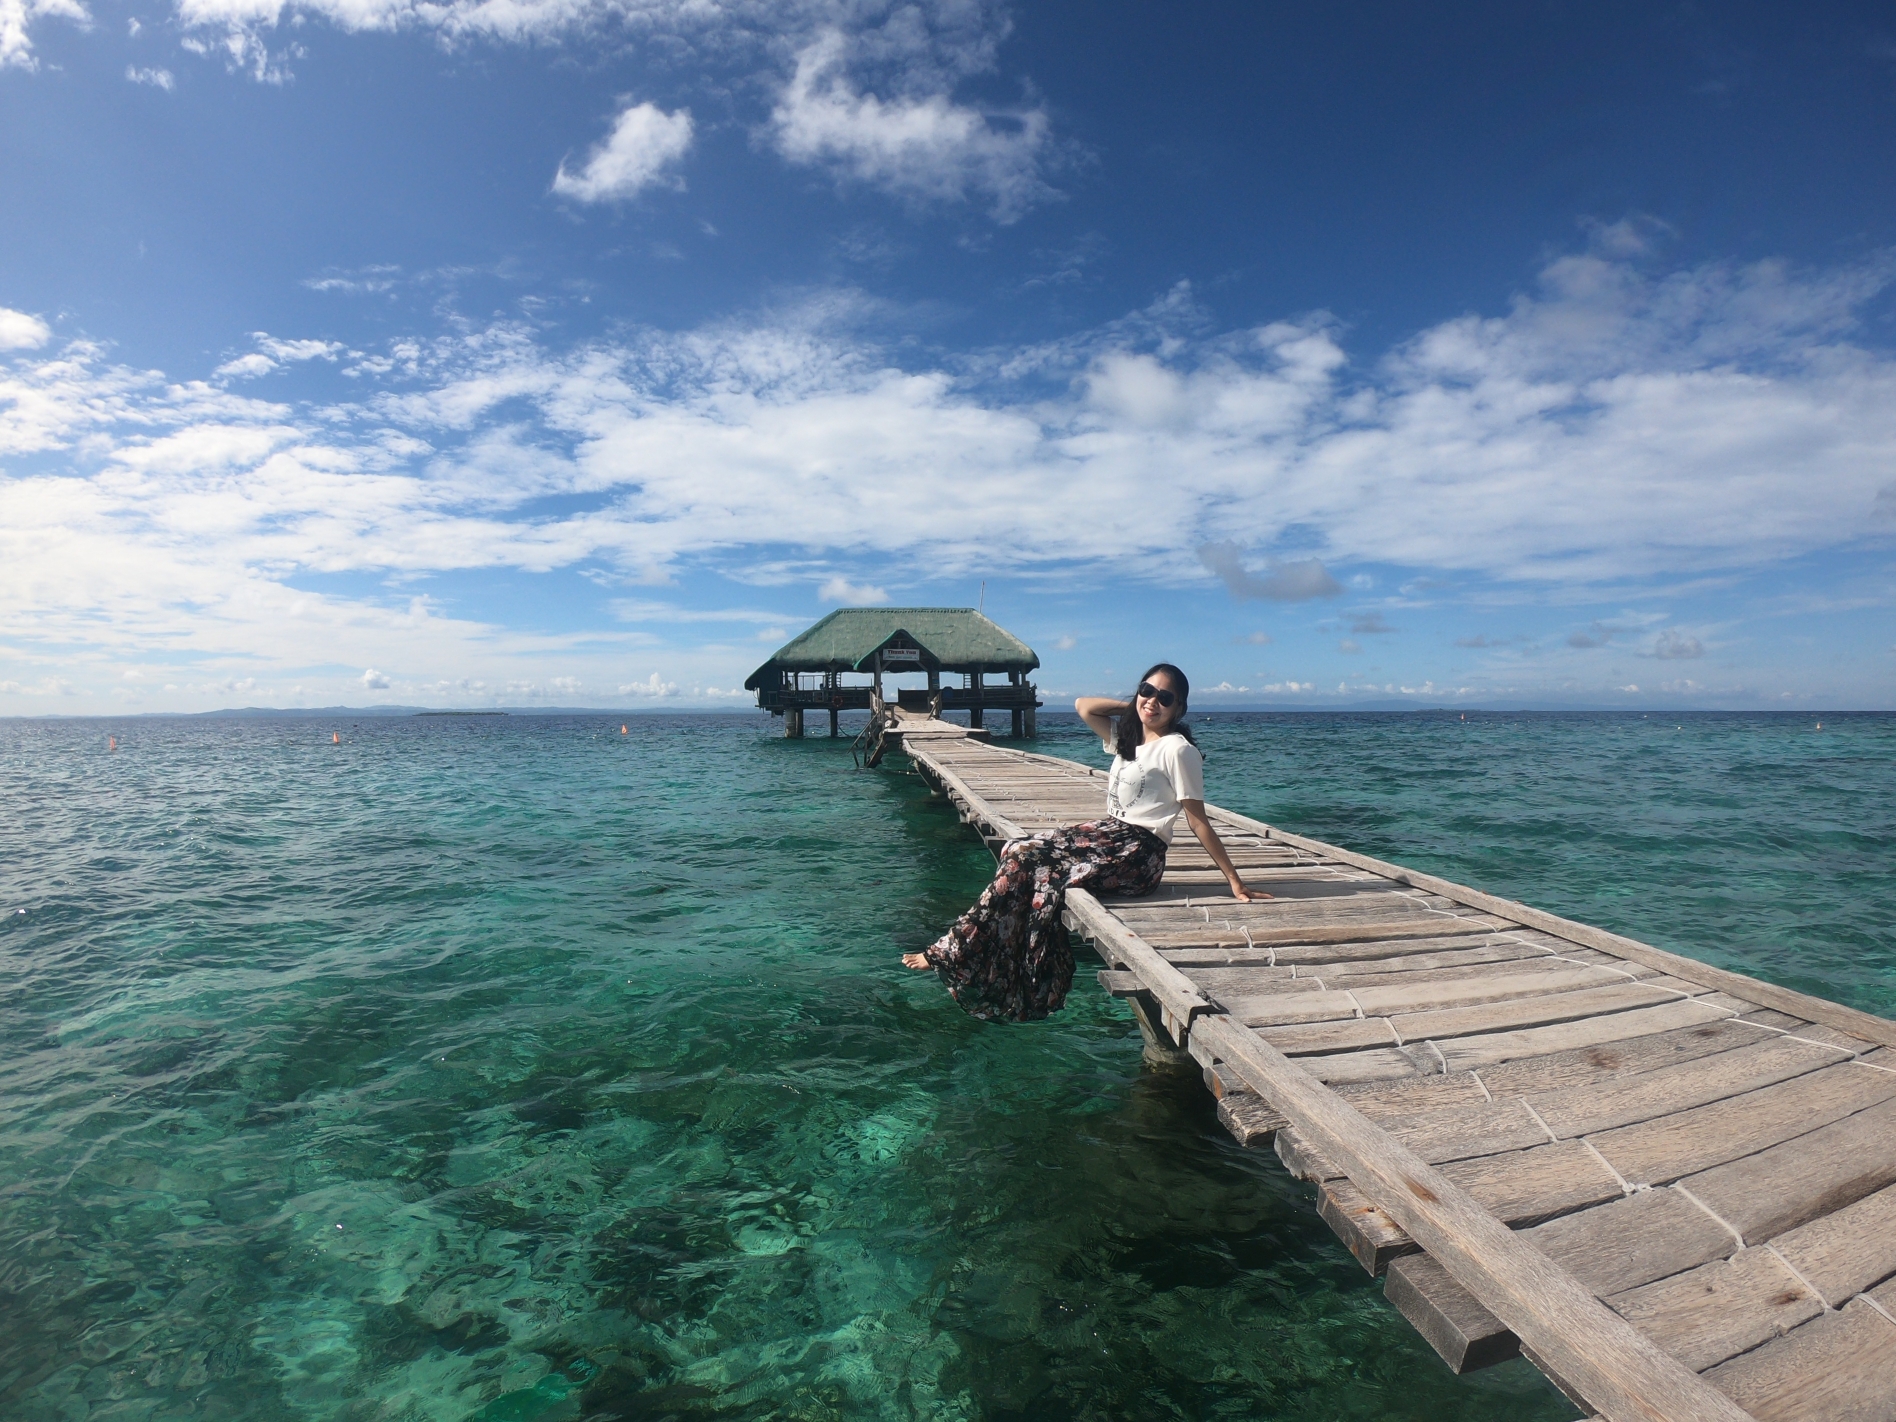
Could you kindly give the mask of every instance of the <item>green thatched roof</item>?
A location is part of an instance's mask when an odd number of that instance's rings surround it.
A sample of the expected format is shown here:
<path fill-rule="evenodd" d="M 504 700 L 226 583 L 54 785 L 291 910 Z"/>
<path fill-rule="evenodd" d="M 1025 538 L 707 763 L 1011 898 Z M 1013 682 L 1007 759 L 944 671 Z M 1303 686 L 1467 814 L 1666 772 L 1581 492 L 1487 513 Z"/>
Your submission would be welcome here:
<path fill-rule="evenodd" d="M 972 608 L 846 608 L 836 610 L 782 647 L 746 681 L 746 688 L 755 689 L 775 671 L 848 671 L 869 669 L 874 652 L 900 633 L 922 649 L 928 659 L 945 671 L 971 671 L 978 666 L 994 672 L 1031 671 L 1041 664 L 1032 649 Z"/>

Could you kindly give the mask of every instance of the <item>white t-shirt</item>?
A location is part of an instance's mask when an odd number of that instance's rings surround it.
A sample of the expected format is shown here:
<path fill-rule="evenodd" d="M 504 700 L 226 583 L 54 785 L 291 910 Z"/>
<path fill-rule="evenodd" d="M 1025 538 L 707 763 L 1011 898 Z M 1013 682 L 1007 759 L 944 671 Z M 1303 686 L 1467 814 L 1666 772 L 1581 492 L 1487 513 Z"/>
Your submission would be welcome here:
<path fill-rule="evenodd" d="M 1111 817 L 1151 830 L 1169 845 L 1172 840 L 1173 826 L 1183 800 L 1204 800 L 1203 763 L 1201 752 L 1182 735 L 1173 732 L 1156 741 L 1140 744 L 1134 761 L 1129 762 L 1118 756 L 1112 742 L 1103 742 L 1104 748 L 1114 754 L 1108 785 L 1108 812 Z"/>

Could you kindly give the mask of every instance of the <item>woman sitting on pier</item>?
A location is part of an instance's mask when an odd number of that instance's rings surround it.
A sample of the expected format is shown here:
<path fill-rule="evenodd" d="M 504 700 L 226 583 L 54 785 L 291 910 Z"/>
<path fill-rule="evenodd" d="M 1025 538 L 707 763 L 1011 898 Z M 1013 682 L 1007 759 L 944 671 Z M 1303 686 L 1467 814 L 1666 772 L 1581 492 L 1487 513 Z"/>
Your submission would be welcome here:
<path fill-rule="evenodd" d="M 1089 696 L 1076 701 L 1076 711 L 1114 757 L 1106 794 L 1108 817 L 1010 842 L 1003 849 L 995 878 L 974 906 L 924 952 L 904 954 L 903 963 L 916 970 L 935 968 L 958 1003 L 979 1019 L 1038 1020 L 1064 1005 L 1074 969 L 1071 947 L 1061 920 L 1065 890 L 1081 886 L 1098 895 L 1139 896 L 1152 892 L 1161 880 L 1176 818 L 1182 810 L 1195 835 L 1223 873 L 1234 897 L 1242 901 L 1271 897 L 1244 885 L 1203 808 L 1202 756 L 1182 722 L 1187 709 L 1190 682 L 1179 668 L 1162 662 L 1147 670 L 1129 702 Z"/>

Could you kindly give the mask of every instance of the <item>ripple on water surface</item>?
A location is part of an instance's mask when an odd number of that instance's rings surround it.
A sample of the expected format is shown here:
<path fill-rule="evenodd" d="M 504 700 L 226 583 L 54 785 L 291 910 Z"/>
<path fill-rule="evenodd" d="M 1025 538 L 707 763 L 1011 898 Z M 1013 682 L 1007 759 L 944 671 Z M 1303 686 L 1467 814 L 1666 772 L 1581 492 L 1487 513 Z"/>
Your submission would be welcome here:
<path fill-rule="evenodd" d="M 975 1025 L 894 956 L 929 939 L 984 881 L 987 856 L 913 777 L 854 772 L 839 742 L 777 740 L 761 718 L 640 718 L 628 737 L 598 718 L 0 723 L 0 967 L 8 978 L 0 1114 L 7 1329 L 0 1339 L 0 1415 L 25 1419 L 294 1418 L 1568 1418 L 1574 1411 L 1523 1364 L 1452 1379 L 1314 1218 L 1311 1192 L 1225 1137 L 1193 1078 L 1143 1071 L 1130 1018 L 1084 980 L 1060 1019 L 1027 1029 Z M 1868 1008 L 1893 1012 L 1891 720 L 1842 717 L 1817 738 L 1792 718 L 1696 718 L 1679 731 L 1631 718 L 1214 717 L 1203 729 L 1214 797 L 1234 807 Z M 1054 722 L 1044 748 L 1085 757 L 1084 733 Z"/>

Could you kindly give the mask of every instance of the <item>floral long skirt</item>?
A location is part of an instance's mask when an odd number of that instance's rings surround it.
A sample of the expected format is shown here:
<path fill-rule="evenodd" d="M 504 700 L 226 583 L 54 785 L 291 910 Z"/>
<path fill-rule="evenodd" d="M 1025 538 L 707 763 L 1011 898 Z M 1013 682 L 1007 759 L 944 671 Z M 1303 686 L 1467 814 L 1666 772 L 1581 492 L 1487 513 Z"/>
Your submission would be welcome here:
<path fill-rule="evenodd" d="M 979 1020 L 1038 1020 L 1063 1007 L 1074 973 L 1074 956 L 1061 916 L 1066 889 L 1081 886 L 1094 893 L 1133 896 L 1151 893 L 1163 875 L 1167 844 L 1149 830 L 1110 818 L 1043 833 L 1005 845 L 993 880 L 977 902 L 924 953 L 958 1004 Z"/>

